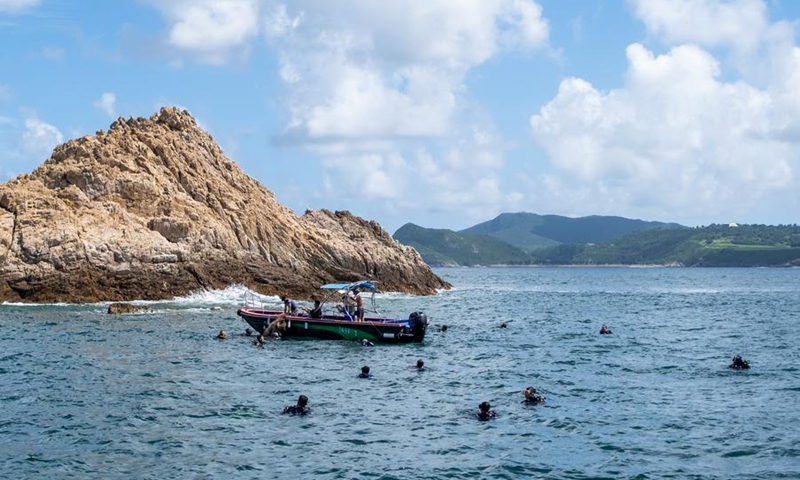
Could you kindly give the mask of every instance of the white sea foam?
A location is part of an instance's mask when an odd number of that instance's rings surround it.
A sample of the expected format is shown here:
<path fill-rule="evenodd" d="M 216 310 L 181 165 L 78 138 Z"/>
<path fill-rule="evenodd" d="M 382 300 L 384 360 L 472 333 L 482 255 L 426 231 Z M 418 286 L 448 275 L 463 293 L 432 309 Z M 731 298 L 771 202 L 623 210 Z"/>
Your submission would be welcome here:
<path fill-rule="evenodd" d="M 280 303 L 277 296 L 262 295 L 242 285 L 233 285 L 221 290 L 201 290 L 193 292 L 186 296 L 178 297 L 168 300 L 133 300 L 124 302 L 132 305 L 147 306 L 154 310 L 167 309 L 204 308 L 242 306 L 247 301 L 253 303 L 268 305 L 276 305 Z M 20 302 L 2 302 L 2 306 L 23 307 L 79 307 L 84 306 L 105 308 L 113 302 L 107 301 L 103 302 L 78 304 L 62 303 L 47 304 Z"/>

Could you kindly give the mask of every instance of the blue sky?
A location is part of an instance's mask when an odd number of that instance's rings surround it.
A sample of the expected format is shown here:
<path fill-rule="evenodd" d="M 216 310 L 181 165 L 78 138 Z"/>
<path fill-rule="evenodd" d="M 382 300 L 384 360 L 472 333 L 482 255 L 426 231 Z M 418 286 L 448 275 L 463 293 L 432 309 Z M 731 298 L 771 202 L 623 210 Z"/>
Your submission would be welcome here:
<path fill-rule="evenodd" d="M 428 227 L 462 229 L 510 210 L 576 216 L 599 214 L 701 225 L 713 223 L 797 223 L 800 209 L 800 49 L 797 44 L 800 2 L 785 0 L 397 0 L 295 0 L 283 2 L 270 0 L 0 0 L 0 182 L 34 170 L 58 143 L 107 128 L 116 117 L 150 116 L 165 104 L 187 108 L 233 160 L 299 214 L 308 209 L 346 210 L 379 222 L 391 233 L 407 221 Z"/>

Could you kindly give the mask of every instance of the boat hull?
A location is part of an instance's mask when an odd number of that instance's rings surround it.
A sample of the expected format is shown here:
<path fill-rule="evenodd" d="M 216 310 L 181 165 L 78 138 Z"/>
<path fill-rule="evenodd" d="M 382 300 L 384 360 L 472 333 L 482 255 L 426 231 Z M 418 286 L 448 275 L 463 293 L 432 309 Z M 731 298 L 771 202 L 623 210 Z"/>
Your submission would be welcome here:
<path fill-rule="evenodd" d="M 238 309 L 237 314 L 241 317 L 257 332 L 264 332 L 270 324 L 280 319 L 286 322 L 285 328 L 280 330 L 282 337 L 302 337 L 333 340 L 346 340 L 361 341 L 365 340 L 375 343 L 405 343 L 420 342 L 424 340 L 427 324 L 413 323 L 407 320 L 375 319 L 368 318 L 361 322 L 346 320 L 342 317 L 328 316 L 318 319 L 311 318 L 306 316 L 285 316 L 282 312 L 250 308 Z"/>

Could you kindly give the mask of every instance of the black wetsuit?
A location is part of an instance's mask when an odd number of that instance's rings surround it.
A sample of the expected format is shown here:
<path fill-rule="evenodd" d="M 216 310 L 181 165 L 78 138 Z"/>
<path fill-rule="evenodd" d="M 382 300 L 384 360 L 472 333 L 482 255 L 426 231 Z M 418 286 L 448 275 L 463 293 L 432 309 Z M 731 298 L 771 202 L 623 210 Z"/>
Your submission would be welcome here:
<path fill-rule="evenodd" d="M 310 408 L 296 405 L 292 405 L 284 408 L 282 414 L 300 415 L 304 415 L 310 412 Z"/>
<path fill-rule="evenodd" d="M 732 363 L 729 367 L 729 368 L 734 369 L 748 369 L 750 368 L 749 363 L 747 360 L 743 360 L 740 356 L 737 356 L 733 358 Z"/>
<path fill-rule="evenodd" d="M 357 378 L 368 379 L 372 378 L 372 375 L 368 373 L 361 373 L 357 375 Z"/>
<path fill-rule="evenodd" d="M 478 412 L 476 415 L 479 420 L 488 420 L 496 418 L 497 414 L 494 410 L 490 410 L 486 412 Z"/>

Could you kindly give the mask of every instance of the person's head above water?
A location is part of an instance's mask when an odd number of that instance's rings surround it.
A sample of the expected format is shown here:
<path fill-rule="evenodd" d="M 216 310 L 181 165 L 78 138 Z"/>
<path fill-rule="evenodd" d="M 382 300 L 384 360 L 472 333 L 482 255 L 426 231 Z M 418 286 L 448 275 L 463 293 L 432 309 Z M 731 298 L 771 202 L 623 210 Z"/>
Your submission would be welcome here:
<path fill-rule="evenodd" d="M 479 410 L 483 413 L 488 413 L 491 407 L 490 403 L 488 401 L 484 401 L 479 404 Z"/>
<path fill-rule="evenodd" d="M 224 330 L 220 330 L 219 335 L 218 333 L 218 338 L 223 339 L 227 338 L 227 335 L 225 331 Z"/>
<path fill-rule="evenodd" d="M 304 395 L 300 395 L 297 402 L 297 406 L 300 407 L 305 407 L 308 403 L 308 397 Z"/>
<path fill-rule="evenodd" d="M 523 392 L 527 400 L 528 399 L 532 399 L 536 394 L 536 390 L 533 386 L 529 386 Z"/>
<path fill-rule="evenodd" d="M 251 336 L 253 332 L 253 330 L 249 328 L 246 328 L 245 333 L 246 336 Z"/>
<path fill-rule="evenodd" d="M 370 367 L 368 366 L 363 366 L 361 369 L 361 373 L 364 374 L 369 374 L 370 372 Z"/>
<path fill-rule="evenodd" d="M 424 366 L 424 362 L 422 359 L 418 359 L 416 363 L 416 368 L 418 369 L 422 369 Z"/>

